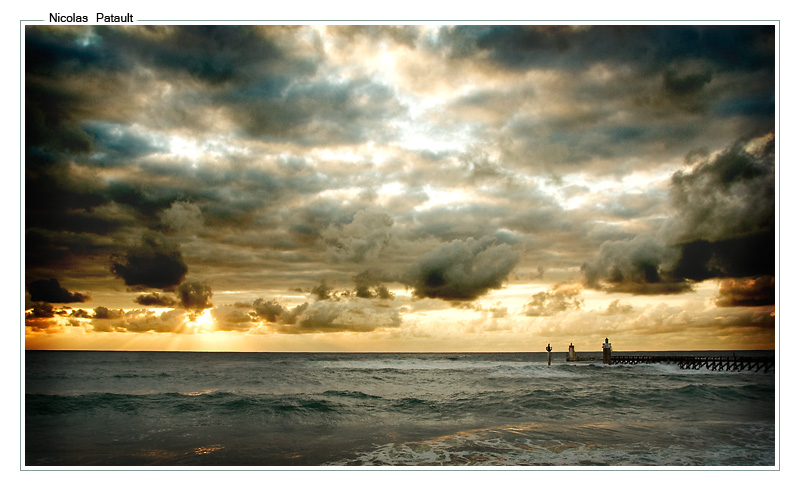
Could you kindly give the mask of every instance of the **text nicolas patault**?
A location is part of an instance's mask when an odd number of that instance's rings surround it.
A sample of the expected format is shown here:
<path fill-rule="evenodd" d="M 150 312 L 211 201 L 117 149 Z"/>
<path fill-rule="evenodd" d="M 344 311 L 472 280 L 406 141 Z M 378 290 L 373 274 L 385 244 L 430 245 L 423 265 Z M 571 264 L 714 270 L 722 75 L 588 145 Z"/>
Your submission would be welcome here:
<path fill-rule="evenodd" d="M 75 13 L 68 14 L 58 13 L 50 13 L 49 18 L 50 22 L 62 23 L 79 22 L 88 22 L 89 20 L 88 15 L 79 15 Z M 96 13 L 96 22 L 113 23 L 130 23 L 134 22 L 133 15 L 129 13 L 121 15 L 108 14 L 104 13 Z"/>

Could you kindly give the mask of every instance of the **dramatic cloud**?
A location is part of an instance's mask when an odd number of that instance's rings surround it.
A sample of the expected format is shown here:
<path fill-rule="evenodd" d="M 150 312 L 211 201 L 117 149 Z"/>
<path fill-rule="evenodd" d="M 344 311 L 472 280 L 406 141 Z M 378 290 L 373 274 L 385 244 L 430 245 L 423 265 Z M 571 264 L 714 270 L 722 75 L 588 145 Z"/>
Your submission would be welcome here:
<path fill-rule="evenodd" d="M 318 300 L 325 300 L 330 299 L 333 291 L 331 287 L 330 288 L 324 280 L 322 283 L 311 289 L 311 293 L 316 296 Z"/>
<path fill-rule="evenodd" d="M 124 311 L 120 309 L 109 309 L 103 306 L 99 306 L 94 309 L 95 314 L 94 315 L 94 319 L 115 319 L 122 318 L 124 314 Z"/>
<path fill-rule="evenodd" d="M 35 302 L 67 303 L 82 302 L 88 301 L 90 296 L 75 292 L 71 292 L 61 287 L 58 280 L 54 278 L 44 280 L 39 280 L 31 282 L 28 286 L 28 291 L 30 295 L 30 299 Z"/>
<path fill-rule="evenodd" d="M 179 249 L 164 237 L 156 233 L 148 232 L 141 236 L 141 241 L 138 245 L 131 247 L 122 259 L 114 261 L 111 269 L 114 275 L 123 279 L 126 285 L 159 288 L 170 288 L 176 286 L 181 282 L 188 271 L 188 268 Z"/>
<path fill-rule="evenodd" d="M 715 302 L 717 306 L 722 307 L 751 306 L 774 305 L 775 301 L 775 281 L 774 277 L 763 276 L 752 279 L 730 279 L 721 281 L 718 295 Z"/>
<path fill-rule="evenodd" d="M 51 318 L 55 316 L 55 312 L 52 305 L 48 303 L 44 302 L 37 302 L 29 308 L 31 310 L 27 315 L 26 313 L 26 318 L 34 319 L 41 318 Z"/>
<path fill-rule="evenodd" d="M 679 171 L 672 175 L 670 190 L 675 213 L 661 229 L 661 236 L 642 234 L 630 239 L 604 243 L 595 260 L 582 266 L 587 286 L 612 291 L 640 294 L 682 293 L 691 290 L 691 283 L 712 278 L 735 278 L 774 274 L 775 259 L 774 137 L 770 134 L 747 142 L 738 142 L 713 158 L 704 158 L 692 153 L 687 159 L 695 165 L 689 172 Z"/>
<path fill-rule="evenodd" d="M 682 255 L 674 274 L 694 281 L 717 277 L 742 277 L 774 274 L 775 260 L 775 212 L 774 137 L 770 134 L 747 142 L 738 142 L 713 159 L 701 160 L 690 173 L 678 172 L 672 178 L 673 201 L 680 212 L 671 232 L 684 242 L 680 245 Z"/>
<path fill-rule="evenodd" d="M 395 298 L 395 295 L 391 292 L 388 289 L 385 285 L 378 285 L 373 289 L 366 285 L 357 285 L 355 293 L 356 297 L 369 299 L 372 298 L 378 298 L 384 300 L 390 300 Z"/>
<path fill-rule="evenodd" d="M 164 295 L 157 293 L 141 294 L 135 298 L 134 302 L 140 305 L 156 307 L 173 307 L 178 304 L 178 300 L 168 295 Z"/>
<path fill-rule="evenodd" d="M 415 296 L 422 297 L 437 298 L 449 301 L 466 301 L 473 300 L 493 289 L 499 289 L 519 259 L 519 254 L 506 244 L 497 244 L 493 236 L 480 239 L 455 240 L 423 255 L 417 264 L 413 265 L 407 277 L 407 283 L 414 288 Z"/>
<path fill-rule="evenodd" d="M 452 57 L 463 57 L 481 53 L 498 66 L 513 70 L 527 70 L 533 68 L 544 68 L 577 71 L 592 63 L 621 63 L 652 70 L 699 58 L 711 62 L 718 68 L 749 70 L 769 69 L 774 54 L 769 47 L 774 40 L 774 30 L 770 25 L 751 28 L 747 26 L 647 26 L 637 25 L 615 26 L 457 26 L 444 28 L 437 39 Z M 685 92 L 691 89 L 677 86 L 676 91 Z M 683 85 L 694 86 L 699 82 L 684 82 Z"/>
<path fill-rule="evenodd" d="M 274 299 L 269 301 L 259 298 L 252 303 L 253 310 L 251 316 L 270 322 L 276 322 L 289 312 Z"/>
<path fill-rule="evenodd" d="M 212 307 L 210 299 L 213 294 L 211 288 L 206 282 L 194 281 L 188 281 L 180 285 L 177 290 L 177 294 L 181 306 L 186 309 L 198 311 Z"/>
<path fill-rule="evenodd" d="M 775 263 L 775 238 L 774 231 L 712 242 L 702 240 L 679 245 L 681 256 L 675 267 L 673 274 L 679 277 L 697 281 L 712 278 L 745 277 L 760 275 L 770 275 L 774 273 Z"/>
<path fill-rule="evenodd" d="M 738 142 L 714 158 L 700 160 L 690 172 L 678 171 L 672 176 L 671 191 L 674 204 L 677 210 L 677 234 L 682 243 L 703 240 L 712 242 L 765 233 L 775 233 L 774 139 L 771 134 L 749 142 Z"/>
<path fill-rule="evenodd" d="M 611 292 L 620 292 L 636 294 L 670 294 L 681 293 L 691 290 L 691 285 L 681 280 L 675 280 L 670 272 L 678 258 L 678 251 L 657 241 L 655 238 L 642 235 L 630 240 L 605 242 L 601 247 L 597 259 L 591 263 L 586 263 L 581 267 L 587 287 L 601 289 Z"/>
<path fill-rule="evenodd" d="M 382 300 L 390 300 L 395 298 L 395 295 L 384 285 L 380 283 L 383 276 L 379 271 L 367 270 L 360 273 L 353 278 L 356 285 L 356 289 L 354 293 L 356 297 L 369 299 L 370 298 L 378 298 Z"/>

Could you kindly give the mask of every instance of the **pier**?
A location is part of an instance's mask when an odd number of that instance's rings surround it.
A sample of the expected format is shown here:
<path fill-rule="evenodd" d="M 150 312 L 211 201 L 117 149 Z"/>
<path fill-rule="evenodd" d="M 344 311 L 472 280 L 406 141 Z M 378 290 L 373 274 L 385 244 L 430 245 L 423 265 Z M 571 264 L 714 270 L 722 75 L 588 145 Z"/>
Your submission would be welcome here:
<path fill-rule="evenodd" d="M 612 354 L 612 345 L 606 337 L 602 347 L 602 364 L 621 365 L 652 364 L 657 363 L 674 364 L 683 369 L 692 369 L 697 370 L 704 368 L 713 371 L 747 371 L 767 373 L 776 366 L 774 356 L 737 356 L 734 352 L 733 356 L 704 356 L 682 355 L 618 355 Z M 574 345 L 570 342 L 568 354 L 566 358 L 566 362 L 583 362 L 596 361 L 595 357 L 581 357 L 576 353 Z M 548 365 L 550 365 L 551 347 L 549 343 L 546 349 L 548 353 Z"/>
<path fill-rule="evenodd" d="M 691 356 L 629 355 L 610 355 L 609 364 L 615 364 L 632 365 L 645 363 L 649 364 L 656 363 L 676 364 L 683 369 L 696 369 L 704 368 L 714 371 L 749 371 L 758 372 L 763 370 L 765 374 L 774 367 L 774 357 L 753 357 L 729 356 Z"/>

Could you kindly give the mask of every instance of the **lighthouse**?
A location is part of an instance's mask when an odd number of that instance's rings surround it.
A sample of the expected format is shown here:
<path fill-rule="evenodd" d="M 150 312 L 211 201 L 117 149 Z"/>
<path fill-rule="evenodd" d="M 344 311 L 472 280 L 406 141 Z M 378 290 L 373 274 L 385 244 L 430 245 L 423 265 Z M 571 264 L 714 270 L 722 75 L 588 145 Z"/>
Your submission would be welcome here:
<path fill-rule="evenodd" d="M 603 350 L 603 364 L 611 364 L 611 357 L 612 347 L 607 337 L 605 341 L 602 346 Z"/>
<path fill-rule="evenodd" d="M 567 359 L 567 361 L 578 361 L 579 359 L 575 351 L 574 345 L 571 342 L 569 346 L 569 351 Z"/>

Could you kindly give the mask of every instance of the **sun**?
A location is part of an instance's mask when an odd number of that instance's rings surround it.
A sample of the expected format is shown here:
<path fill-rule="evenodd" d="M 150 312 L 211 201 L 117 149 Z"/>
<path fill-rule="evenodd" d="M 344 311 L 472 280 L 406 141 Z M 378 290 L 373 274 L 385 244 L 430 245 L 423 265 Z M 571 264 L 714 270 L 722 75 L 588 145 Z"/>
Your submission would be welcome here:
<path fill-rule="evenodd" d="M 203 312 L 193 317 L 188 315 L 187 326 L 190 327 L 193 332 L 198 333 L 211 333 L 215 331 L 215 321 L 211 313 L 211 308 L 203 310 Z"/>

